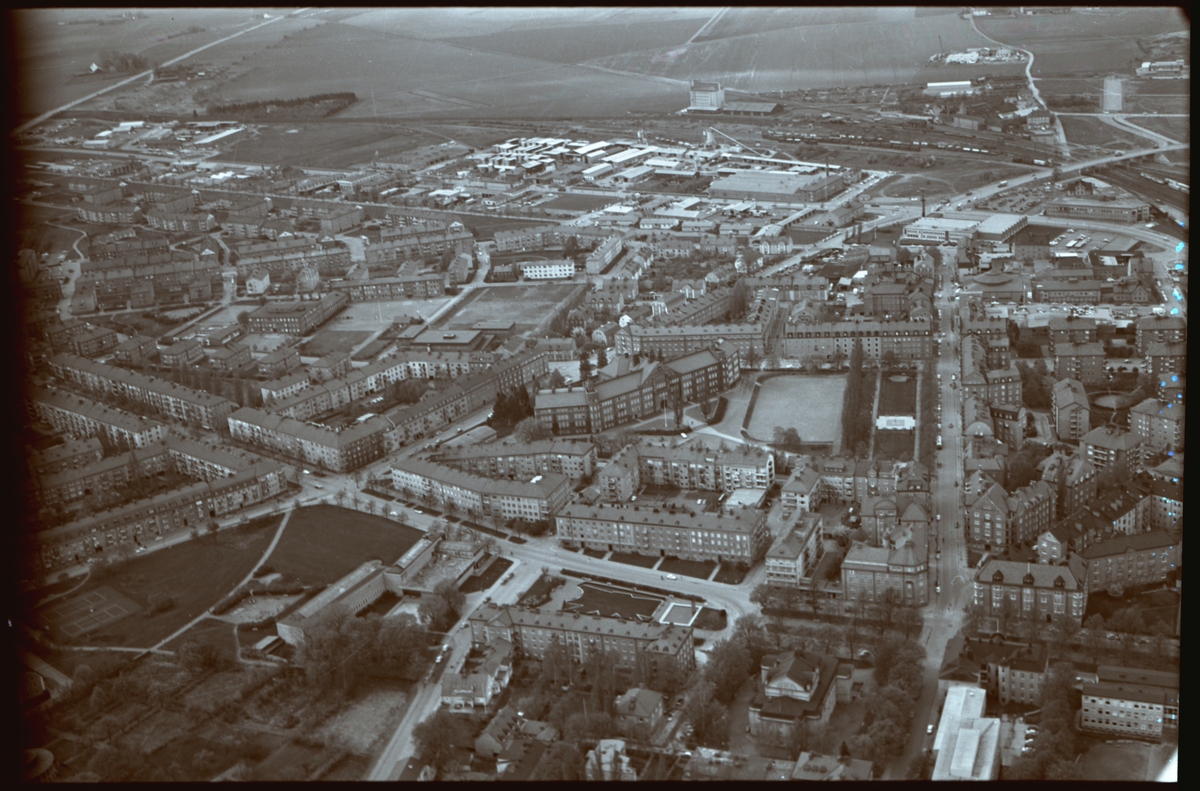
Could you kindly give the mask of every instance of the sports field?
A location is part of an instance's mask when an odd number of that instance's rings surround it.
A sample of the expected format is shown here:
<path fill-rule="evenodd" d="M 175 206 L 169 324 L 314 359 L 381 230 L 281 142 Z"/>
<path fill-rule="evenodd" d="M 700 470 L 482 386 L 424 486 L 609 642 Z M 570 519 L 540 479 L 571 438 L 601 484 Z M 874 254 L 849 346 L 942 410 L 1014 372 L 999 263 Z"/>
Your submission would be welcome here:
<path fill-rule="evenodd" d="M 638 592 L 633 592 L 604 584 L 587 581 L 580 581 L 579 586 L 583 593 L 578 599 L 563 603 L 563 611 L 622 618 L 628 620 L 649 621 L 654 613 L 663 602 L 662 597 Z"/>
<path fill-rule="evenodd" d="M 847 379 L 844 375 L 826 376 L 788 375 L 770 378 L 762 383 L 748 429 L 749 435 L 765 440 L 771 440 L 775 427 L 795 428 L 804 442 L 822 443 L 833 442 L 840 432 L 843 395 Z"/>
<path fill-rule="evenodd" d="M 312 339 L 300 346 L 300 353 L 305 356 L 322 357 L 336 353 L 350 353 L 354 348 L 368 339 L 371 333 L 366 331 L 348 331 L 324 329 L 317 332 Z"/>
<path fill-rule="evenodd" d="M 78 637 L 133 614 L 141 609 L 136 603 L 106 585 L 50 605 L 39 613 L 41 619 L 52 631 L 53 636 Z"/>
<path fill-rule="evenodd" d="M 608 196 L 598 196 L 571 194 L 561 196 L 539 205 L 539 208 L 584 212 L 593 211 L 607 205 L 614 200 Z"/>
<path fill-rule="evenodd" d="M 322 504 L 298 509 L 293 512 L 282 537 L 267 561 L 274 570 L 308 585 L 329 585 L 367 561 L 377 559 L 386 564 L 396 561 L 424 534 L 420 531 L 397 523 L 385 517 L 367 514 L 351 509 Z"/>
<path fill-rule="evenodd" d="M 78 594 L 64 602 L 56 602 L 35 614 L 35 619 L 43 619 L 55 630 L 54 619 L 65 626 L 57 631 L 65 638 L 73 628 L 81 644 L 148 647 L 163 639 L 227 595 L 249 572 L 265 550 L 280 519 L 278 515 L 255 520 L 243 527 L 146 553 L 114 566 L 98 565 Z M 170 597 L 172 605 L 160 613 L 148 609 L 155 595 Z M 127 617 L 120 610 L 139 613 L 136 617 Z"/>
<path fill-rule="evenodd" d="M 550 315 L 553 310 L 578 285 L 572 284 L 540 284 L 479 288 L 467 295 L 449 317 L 438 322 L 437 327 L 448 329 L 469 329 L 481 321 L 509 321 L 517 323 L 517 331 L 528 331 Z"/>

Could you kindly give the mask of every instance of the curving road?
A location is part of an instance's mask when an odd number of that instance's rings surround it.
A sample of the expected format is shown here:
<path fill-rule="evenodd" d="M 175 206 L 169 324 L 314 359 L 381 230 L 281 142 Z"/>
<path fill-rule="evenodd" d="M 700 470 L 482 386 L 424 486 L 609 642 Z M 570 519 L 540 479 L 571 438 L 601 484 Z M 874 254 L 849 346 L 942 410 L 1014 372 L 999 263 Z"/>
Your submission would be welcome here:
<path fill-rule="evenodd" d="M 57 114 L 87 102 L 97 97 L 147 77 L 153 79 L 153 70 L 147 70 L 40 115 L 14 129 L 14 133 L 18 134 L 43 122 Z M 199 47 L 162 64 L 162 67 L 174 65 L 216 45 L 224 43 L 247 33 L 264 27 L 288 16 L 292 16 L 311 9 L 303 8 L 285 15 L 278 16 Z"/>
<path fill-rule="evenodd" d="M 1014 45 L 1002 42 L 988 36 L 978 29 L 974 15 L 969 16 L 973 30 L 980 36 L 1002 48 L 1015 50 L 1027 55 L 1026 67 L 1025 71 L 1030 91 L 1033 95 L 1036 102 L 1044 109 L 1049 109 L 1041 97 L 1032 74 L 1032 68 L 1035 56 L 1031 51 L 1019 48 Z M 1054 120 L 1057 139 L 1062 155 L 1066 158 L 1070 158 L 1069 147 L 1065 133 L 1057 114 L 1052 112 L 1051 115 Z"/>

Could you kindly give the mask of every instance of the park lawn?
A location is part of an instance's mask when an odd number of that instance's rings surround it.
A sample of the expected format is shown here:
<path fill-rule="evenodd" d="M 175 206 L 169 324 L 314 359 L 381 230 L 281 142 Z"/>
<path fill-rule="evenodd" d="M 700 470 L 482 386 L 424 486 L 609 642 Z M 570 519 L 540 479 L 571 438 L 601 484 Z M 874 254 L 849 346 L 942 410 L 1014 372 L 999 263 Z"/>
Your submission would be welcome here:
<path fill-rule="evenodd" d="M 693 626 L 697 629 L 703 629 L 713 631 L 720 631 L 725 629 L 728 621 L 726 611 L 714 609 L 706 606 L 702 609 Z"/>
<path fill-rule="evenodd" d="M 370 337 L 370 332 L 362 331 L 320 330 L 313 338 L 302 345 L 300 349 L 302 355 L 308 356 L 321 357 L 340 352 L 349 354 L 357 345 L 362 343 Z"/>
<path fill-rule="evenodd" d="M 482 573 L 470 577 L 462 583 L 459 589 L 462 593 L 467 594 L 481 591 L 491 588 L 512 565 L 512 561 L 502 558 L 497 558 Z"/>
<path fill-rule="evenodd" d="M 668 557 L 663 560 L 659 570 L 663 573 L 681 574 L 700 579 L 707 579 L 717 567 L 717 561 L 694 561 Z"/>
<path fill-rule="evenodd" d="M 881 382 L 880 402 L 879 415 L 903 415 L 914 416 L 916 408 L 916 377 L 906 374 L 896 374 L 888 373 Z M 905 376 L 904 381 L 893 381 L 891 376 Z"/>
<path fill-rule="evenodd" d="M 581 551 L 587 556 L 593 558 L 600 559 L 604 558 L 607 553 L 606 551 L 597 549 L 585 548 Z"/>
<path fill-rule="evenodd" d="M 748 571 L 748 569 L 742 566 L 732 565 L 722 563 L 713 581 L 725 584 L 737 585 L 743 582 Z"/>
<path fill-rule="evenodd" d="M 274 570 L 289 578 L 295 578 L 306 585 L 329 585 L 367 561 L 378 559 L 387 565 L 401 557 L 424 534 L 417 529 L 398 524 L 385 517 L 366 514 L 351 509 L 322 504 L 295 509 L 281 538 L 267 562 Z"/>
<path fill-rule="evenodd" d="M 912 460 L 915 442 L 914 433 L 910 431 L 888 430 L 878 430 L 875 434 L 874 458 L 887 460 L 904 461 Z"/>
<path fill-rule="evenodd" d="M 1145 144 L 1145 139 L 1133 133 L 1105 123 L 1098 123 L 1095 118 L 1078 116 L 1061 116 L 1059 120 L 1069 143 L 1082 146 L 1095 146 L 1114 149 L 1133 149 Z"/>
<path fill-rule="evenodd" d="M 143 611 L 98 629 L 79 639 L 78 644 L 148 648 L 165 638 L 229 594 L 252 569 L 269 544 L 278 518 L 274 517 L 266 524 L 260 523 L 187 542 L 138 556 L 116 566 L 98 566 L 76 595 L 107 585 L 141 605 Z M 161 592 L 173 597 L 175 605 L 165 612 L 154 614 L 149 609 L 149 596 Z"/>
<path fill-rule="evenodd" d="M 635 553 L 623 553 L 614 551 L 610 559 L 611 561 L 646 568 L 652 568 L 658 559 L 653 556 L 640 555 Z"/>

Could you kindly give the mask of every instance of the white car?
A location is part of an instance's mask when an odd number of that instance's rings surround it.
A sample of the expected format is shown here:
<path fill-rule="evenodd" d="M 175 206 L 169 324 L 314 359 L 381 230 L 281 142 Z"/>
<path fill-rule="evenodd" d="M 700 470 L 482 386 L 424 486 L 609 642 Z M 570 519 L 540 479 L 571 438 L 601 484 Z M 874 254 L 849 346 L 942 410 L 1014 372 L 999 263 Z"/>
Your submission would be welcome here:
<path fill-rule="evenodd" d="M 678 578 L 676 575 L 672 574 L 667 574 L 666 577 L 669 580 L 677 580 Z"/>
<path fill-rule="evenodd" d="M 934 732 L 935 726 L 932 724 L 928 724 L 927 727 L 927 734 L 933 734 Z"/>

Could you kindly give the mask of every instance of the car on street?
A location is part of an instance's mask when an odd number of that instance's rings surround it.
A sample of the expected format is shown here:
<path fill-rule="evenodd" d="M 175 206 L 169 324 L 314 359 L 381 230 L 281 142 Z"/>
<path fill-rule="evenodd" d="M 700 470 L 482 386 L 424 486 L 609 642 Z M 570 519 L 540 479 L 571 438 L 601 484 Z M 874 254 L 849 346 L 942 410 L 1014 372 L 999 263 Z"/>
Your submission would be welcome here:
<path fill-rule="evenodd" d="M 415 507 L 412 509 L 414 513 L 418 514 L 422 514 L 423 513 L 422 509 Z"/>
<path fill-rule="evenodd" d="M 936 585 L 935 588 L 935 592 L 936 594 L 940 594 L 940 585 Z"/>
<path fill-rule="evenodd" d="M 672 580 L 677 580 L 678 578 L 676 575 L 672 574 L 667 574 L 665 579 Z"/>
<path fill-rule="evenodd" d="M 933 734 L 934 732 L 935 726 L 932 724 L 928 724 L 927 727 L 927 734 Z"/>

